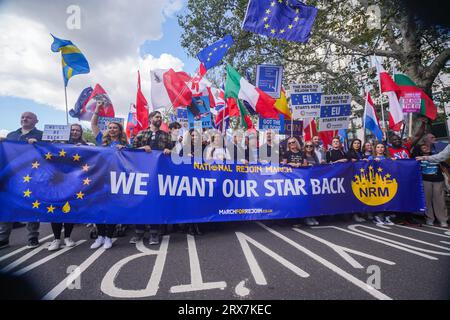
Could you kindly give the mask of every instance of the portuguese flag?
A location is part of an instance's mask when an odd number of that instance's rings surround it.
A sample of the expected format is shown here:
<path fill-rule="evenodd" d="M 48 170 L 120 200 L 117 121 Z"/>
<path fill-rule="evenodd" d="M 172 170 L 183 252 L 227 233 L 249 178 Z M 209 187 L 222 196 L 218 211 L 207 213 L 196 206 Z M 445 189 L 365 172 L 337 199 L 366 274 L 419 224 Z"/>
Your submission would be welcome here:
<path fill-rule="evenodd" d="M 420 114 L 432 120 L 435 120 L 437 116 L 437 108 L 431 98 L 421 89 L 407 76 L 403 74 L 396 74 L 394 77 L 395 83 L 399 86 L 399 91 L 397 91 L 399 98 L 409 93 L 420 93 L 421 97 L 421 105 Z"/>

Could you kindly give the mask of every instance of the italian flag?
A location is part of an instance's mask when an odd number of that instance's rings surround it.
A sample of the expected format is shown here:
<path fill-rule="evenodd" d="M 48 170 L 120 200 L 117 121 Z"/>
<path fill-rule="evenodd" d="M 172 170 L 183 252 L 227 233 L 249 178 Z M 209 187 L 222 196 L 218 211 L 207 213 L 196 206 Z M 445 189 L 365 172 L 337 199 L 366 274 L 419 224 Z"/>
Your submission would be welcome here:
<path fill-rule="evenodd" d="M 397 91 L 399 97 L 403 96 L 407 93 L 420 93 L 421 97 L 421 105 L 420 114 L 432 120 L 435 120 L 437 116 L 437 108 L 431 98 L 421 89 L 407 76 L 403 74 L 396 74 L 394 77 L 395 83 L 399 86 L 399 91 Z"/>
<path fill-rule="evenodd" d="M 248 127 L 248 120 L 250 119 L 248 116 L 248 112 L 241 100 L 247 101 L 250 107 L 263 118 L 268 118 L 279 119 L 278 111 L 275 107 L 276 100 L 274 99 L 264 92 L 251 84 L 237 72 L 234 68 L 227 64 L 227 76 L 225 90 L 225 98 L 232 98 L 236 99 L 241 115 L 242 124 L 244 127 Z"/>

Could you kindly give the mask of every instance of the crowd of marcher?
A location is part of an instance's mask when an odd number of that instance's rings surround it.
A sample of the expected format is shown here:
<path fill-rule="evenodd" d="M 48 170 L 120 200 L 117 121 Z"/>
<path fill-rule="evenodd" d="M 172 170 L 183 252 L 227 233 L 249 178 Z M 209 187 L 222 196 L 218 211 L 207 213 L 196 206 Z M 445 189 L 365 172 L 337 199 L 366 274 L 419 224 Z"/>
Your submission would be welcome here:
<path fill-rule="evenodd" d="M 200 158 L 204 161 L 213 162 L 221 162 L 226 161 L 244 165 L 274 163 L 295 168 L 301 168 L 354 161 L 388 161 L 415 158 L 420 161 L 426 200 L 426 224 L 433 225 L 437 221 L 441 227 L 448 227 L 448 217 L 445 196 L 448 183 L 448 166 L 445 161 L 450 157 L 450 149 L 448 145 L 441 153 L 435 137 L 430 133 L 420 137 L 403 141 L 399 135 L 394 134 L 388 137 L 388 141 L 375 143 L 353 139 L 345 152 L 340 137 L 333 137 L 330 148 L 325 147 L 318 136 L 314 136 L 310 141 L 302 141 L 301 137 L 290 136 L 279 143 L 279 137 L 273 130 L 266 130 L 261 138 L 257 130 L 237 131 L 229 137 L 218 130 L 189 130 L 184 136 L 180 136 L 181 125 L 176 122 L 169 124 L 169 132 L 161 131 L 162 117 L 160 112 L 154 111 L 149 114 L 149 128 L 140 132 L 129 142 L 122 125 L 117 122 L 110 122 L 103 133 L 100 129 L 98 123 L 100 103 L 98 104 L 91 121 L 91 128 L 96 140 L 96 146 L 121 149 L 126 148 L 143 149 L 146 153 L 157 149 L 167 156 L 175 154 L 180 157 Z M 31 144 L 41 140 L 43 132 L 37 129 L 38 118 L 33 112 L 24 112 L 21 117 L 21 128 L 9 133 L 5 139 L 15 141 L 25 141 Z M 145 232 L 149 230 L 149 245 L 159 244 L 162 235 L 166 230 L 166 225 L 136 225 L 130 243 L 136 243 L 144 238 Z M 61 236 L 64 228 L 64 245 L 70 247 L 76 244 L 70 237 L 75 224 L 65 223 L 50 223 L 55 238 L 48 249 L 52 251 L 61 248 Z M 90 248 L 95 249 L 101 247 L 108 249 L 112 247 L 115 225 L 96 224 L 96 239 Z M 378 213 L 374 215 L 353 214 L 351 218 L 357 222 L 371 220 L 378 224 L 393 224 L 392 215 L 385 213 Z M 81 146 L 88 144 L 83 137 L 83 127 L 78 124 L 72 124 L 68 143 Z M 28 236 L 28 248 L 39 247 L 39 222 L 31 222 L 27 224 Z M 10 235 L 14 222 L 0 222 L 0 248 L 8 246 Z M 203 234 L 198 223 L 175 226 L 189 233 L 198 235 Z M 316 216 L 302 219 L 302 223 L 311 226 L 320 224 Z"/>

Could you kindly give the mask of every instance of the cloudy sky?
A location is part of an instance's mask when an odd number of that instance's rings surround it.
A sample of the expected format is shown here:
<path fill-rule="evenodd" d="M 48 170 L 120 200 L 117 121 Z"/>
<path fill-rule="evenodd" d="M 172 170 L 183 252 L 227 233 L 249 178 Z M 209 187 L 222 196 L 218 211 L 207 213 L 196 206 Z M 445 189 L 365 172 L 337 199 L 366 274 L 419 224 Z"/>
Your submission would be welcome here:
<path fill-rule="evenodd" d="M 78 46 L 89 62 L 91 73 L 84 75 L 78 75 L 71 78 L 67 89 L 69 110 L 73 105 L 82 89 L 100 83 L 109 95 L 116 109 L 116 115 L 125 117 L 131 104 L 136 98 L 137 70 L 140 70 L 144 93 L 149 101 L 150 83 L 149 73 L 151 69 L 173 67 L 176 71 L 183 70 L 193 74 L 198 64 L 197 59 L 189 58 L 179 44 L 182 31 L 177 23 L 176 15 L 186 9 L 186 0 L 89 0 L 38 0 L 0 0 L 0 113 L 0 136 L 19 127 L 19 115 L 25 111 L 32 111 L 38 114 L 40 121 L 37 128 L 42 129 L 44 124 L 65 124 L 64 84 L 62 79 L 60 54 L 51 52 L 50 48 L 52 41 L 51 33 L 57 37 L 70 40 Z M 73 28 L 74 18 L 73 12 L 80 11 L 80 28 Z M 79 6 L 74 9 L 70 7 L 75 3 Z M 70 123 L 78 120 L 69 118 Z"/>

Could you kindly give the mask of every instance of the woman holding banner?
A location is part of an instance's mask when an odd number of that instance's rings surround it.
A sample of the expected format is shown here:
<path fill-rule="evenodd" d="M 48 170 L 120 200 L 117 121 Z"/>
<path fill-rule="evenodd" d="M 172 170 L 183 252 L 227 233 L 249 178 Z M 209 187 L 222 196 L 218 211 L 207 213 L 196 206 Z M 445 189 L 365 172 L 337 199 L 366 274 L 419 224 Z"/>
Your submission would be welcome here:
<path fill-rule="evenodd" d="M 54 235 L 54 239 L 48 248 L 49 251 L 54 251 L 60 249 L 61 245 L 61 237 L 62 229 L 64 226 L 64 243 L 66 247 L 73 247 L 76 243 L 71 239 L 71 235 L 74 225 L 73 223 L 53 223 L 52 221 L 51 226 Z M 83 145 L 87 145 L 87 142 L 83 139 L 82 134 L 83 136 L 83 130 L 81 125 L 77 124 L 72 124 L 71 126 L 69 139 L 68 144 Z"/>
<path fill-rule="evenodd" d="M 301 167 L 308 166 L 307 160 L 305 158 L 303 153 L 299 142 L 295 137 L 292 137 L 288 139 L 287 146 L 287 150 L 284 155 L 283 158 L 283 164 L 288 165 L 292 167 L 297 168 Z"/>
<path fill-rule="evenodd" d="M 100 131 L 98 124 L 99 111 L 101 104 L 97 103 L 95 111 L 91 120 L 91 126 L 93 134 L 96 138 L 97 144 L 106 147 L 114 147 L 120 149 L 128 146 L 127 138 L 125 133 L 121 124 L 117 122 L 109 122 L 107 130 L 104 134 Z M 91 245 L 91 249 L 96 249 L 102 246 L 104 249 L 108 249 L 112 247 L 112 239 L 115 228 L 115 224 L 97 224 L 98 236 L 95 242 Z"/>

